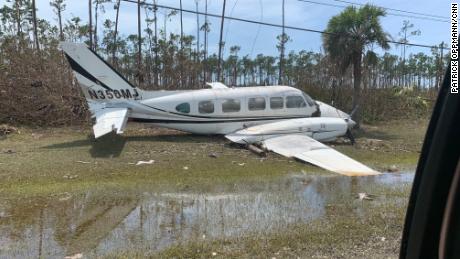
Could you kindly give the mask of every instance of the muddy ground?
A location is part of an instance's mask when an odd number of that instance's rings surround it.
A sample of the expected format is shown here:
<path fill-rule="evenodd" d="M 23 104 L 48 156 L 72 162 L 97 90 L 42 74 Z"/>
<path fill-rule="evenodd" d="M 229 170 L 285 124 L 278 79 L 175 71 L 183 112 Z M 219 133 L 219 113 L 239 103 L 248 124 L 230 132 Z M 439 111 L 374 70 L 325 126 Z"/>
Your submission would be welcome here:
<path fill-rule="evenodd" d="M 362 257 L 397 257 L 400 235 L 413 172 L 419 155 L 427 121 L 395 121 L 374 125 L 366 125 L 356 133 L 357 145 L 352 146 L 344 139 L 331 144 L 338 150 L 380 171 L 398 171 L 376 177 L 352 178 L 336 175 L 315 167 L 273 154 L 263 158 L 231 144 L 220 136 L 197 136 L 164 129 L 146 129 L 139 125 L 133 125 L 121 136 L 109 136 L 95 141 L 91 136 L 90 128 L 17 129 L 0 139 L 0 257 L 59 257 L 70 255 L 89 257 L 267 257 Z M 372 194 L 368 199 L 359 200 L 359 193 Z M 135 165 L 140 161 L 150 162 L 140 165 Z"/>

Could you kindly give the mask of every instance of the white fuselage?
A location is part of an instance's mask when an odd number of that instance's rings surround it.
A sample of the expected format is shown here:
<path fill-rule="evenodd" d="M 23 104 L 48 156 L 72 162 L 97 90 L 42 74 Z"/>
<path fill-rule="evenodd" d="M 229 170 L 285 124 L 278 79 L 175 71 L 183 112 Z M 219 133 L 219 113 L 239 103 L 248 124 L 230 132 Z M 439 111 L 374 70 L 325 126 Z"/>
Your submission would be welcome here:
<path fill-rule="evenodd" d="M 306 134 L 318 140 L 328 141 L 344 135 L 349 125 L 345 120 L 348 115 L 326 104 L 314 101 L 307 95 L 296 88 L 285 86 L 269 86 L 267 87 L 247 87 L 220 89 L 208 89 L 181 91 L 143 91 L 139 90 L 141 99 L 135 100 L 128 100 L 123 104 L 130 107 L 129 120 L 137 122 L 147 123 L 162 127 L 170 128 L 197 134 L 229 134 L 239 130 L 262 124 L 274 123 L 276 129 L 281 125 L 285 132 Z M 284 120 L 285 125 L 276 123 Z M 325 117 L 319 114 L 324 113 Z"/>
<path fill-rule="evenodd" d="M 131 121 L 150 123 L 163 127 L 176 129 L 197 134 L 227 134 L 245 128 L 260 124 L 295 118 L 308 118 L 319 115 L 318 106 L 311 98 L 298 89 L 286 86 L 270 86 L 266 87 L 247 87 L 220 89 L 209 89 L 182 91 L 165 91 L 158 97 L 148 95 L 158 95 L 158 92 L 141 92 L 142 100 L 138 100 L 137 105 L 133 103 L 129 117 Z"/>

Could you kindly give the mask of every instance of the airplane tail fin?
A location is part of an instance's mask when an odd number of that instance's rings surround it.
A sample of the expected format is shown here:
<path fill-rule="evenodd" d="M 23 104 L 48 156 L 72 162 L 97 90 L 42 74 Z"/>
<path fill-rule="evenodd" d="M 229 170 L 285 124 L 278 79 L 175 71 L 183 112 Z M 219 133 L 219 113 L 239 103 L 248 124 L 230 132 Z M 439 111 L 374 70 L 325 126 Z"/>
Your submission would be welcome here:
<path fill-rule="evenodd" d="M 95 103 L 102 102 L 107 103 L 120 101 L 128 99 L 135 100 L 142 99 L 142 91 L 133 85 L 124 77 L 113 68 L 97 54 L 86 46 L 87 45 L 81 43 L 61 42 L 59 46 L 63 50 L 68 61 L 79 84 L 83 91 L 86 98 L 89 103 Z"/>

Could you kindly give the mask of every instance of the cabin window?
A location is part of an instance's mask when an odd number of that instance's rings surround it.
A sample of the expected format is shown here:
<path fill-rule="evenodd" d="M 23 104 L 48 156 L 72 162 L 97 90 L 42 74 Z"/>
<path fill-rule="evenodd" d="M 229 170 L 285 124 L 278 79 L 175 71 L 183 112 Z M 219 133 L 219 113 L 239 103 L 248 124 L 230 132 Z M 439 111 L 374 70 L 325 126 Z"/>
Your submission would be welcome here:
<path fill-rule="evenodd" d="M 271 97 L 270 100 L 270 108 L 273 109 L 282 109 L 284 106 L 284 102 L 283 97 Z"/>
<path fill-rule="evenodd" d="M 316 103 L 315 102 L 310 96 L 305 93 L 303 93 L 303 95 L 305 99 L 309 106 L 315 106 Z"/>
<path fill-rule="evenodd" d="M 256 97 L 252 98 L 249 98 L 248 103 L 248 109 L 251 110 L 265 110 L 266 105 L 264 97 Z"/>
<path fill-rule="evenodd" d="M 286 107 L 289 108 L 301 108 L 306 107 L 306 104 L 304 100 L 301 96 L 287 96 L 286 99 Z"/>
<path fill-rule="evenodd" d="M 205 101 L 200 101 L 198 107 L 199 113 L 213 113 L 214 111 L 214 105 L 213 101 L 209 100 Z"/>
<path fill-rule="evenodd" d="M 241 100 L 233 99 L 224 99 L 222 103 L 222 110 L 224 113 L 233 112 L 239 112 L 241 108 L 240 101 Z"/>
<path fill-rule="evenodd" d="M 190 113 L 190 104 L 188 103 L 182 103 L 176 106 L 176 111 L 180 112 L 181 113 Z"/>

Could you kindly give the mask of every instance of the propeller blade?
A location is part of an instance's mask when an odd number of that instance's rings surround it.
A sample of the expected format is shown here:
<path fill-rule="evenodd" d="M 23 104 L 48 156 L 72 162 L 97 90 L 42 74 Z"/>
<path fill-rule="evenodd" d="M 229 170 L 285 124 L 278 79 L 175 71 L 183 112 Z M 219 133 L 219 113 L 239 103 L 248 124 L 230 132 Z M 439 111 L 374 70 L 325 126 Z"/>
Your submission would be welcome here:
<path fill-rule="evenodd" d="M 345 136 L 349 139 L 352 145 L 354 145 L 356 143 L 355 140 L 354 136 L 351 131 L 352 130 L 348 129 Z"/>
<path fill-rule="evenodd" d="M 359 105 L 356 105 L 350 113 L 349 115 L 351 119 L 352 118 L 358 109 L 359 107 Z"/>

